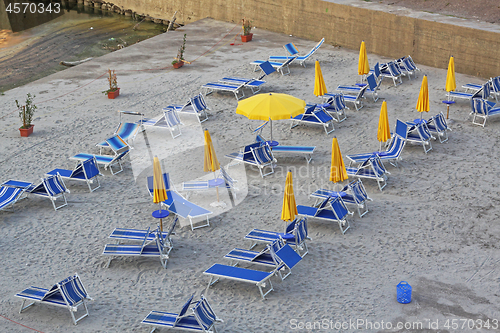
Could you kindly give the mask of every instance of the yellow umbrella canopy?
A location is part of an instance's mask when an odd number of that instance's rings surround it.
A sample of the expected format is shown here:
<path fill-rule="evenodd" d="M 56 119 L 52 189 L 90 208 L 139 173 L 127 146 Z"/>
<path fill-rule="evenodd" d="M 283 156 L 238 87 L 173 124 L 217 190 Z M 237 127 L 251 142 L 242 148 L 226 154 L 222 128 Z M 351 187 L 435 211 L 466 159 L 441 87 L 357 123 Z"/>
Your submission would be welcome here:
<path fill-rule="evenodd" d="M 284 195 L 282 208 L 281 219 L 285 221 L 292 221 L 298 213 L 294 195 L 292 174 L 291 171 L 288 171 L 285 183 Z"/>
<path fill-rule="evenodd" d="M 332 141 L 332 157 L 331 162 L 330 181 L 335 183 L 345 181 L 348 177 L 343 159 L 341 153 L 338 143 L 337 139 L 335 136 Z"/>
<path fill-rule="evenodd" d="M 430 110 L 429 103 L 428 83 L 426 74 L 425 76 L 424 74 L 423 78 L 419 95 L 416 107 L 417 111 L 422 113 L 423 112 L 427 112 Z"/>
<path fill-rule="evenodd" d="M 236 113 L 246 116 L 248 119 L 270 121 L 271 129 L 271 141 L 272 139 L 272 120 L 289 119 L 303 113 L 306 105 L 305 101 L 287 94 L 277 93 L 265 93 L 263 94 L 258 94 L 238 102 Z"/>
<path fill-rule="evenodd" d="M 205 144 L 204 155 L 204 171 L 207 172 L 212 171 L 210 172 L 215 172 L 215 171 L 220 169 L 220 165 L 217 159 L 210 135 L 208 130 L 205 130 L 204 133 Z"/>
<path fill-rule="evenodd" d="M 455 57 L 451 56 L 449 62 L 447 74 L 446 83 L 446 87 L 445 87 L 447 92 L 453 91 L 456 89 L 455 70 L 454 62 L 454 58 Z"/>
<path fill-rule="evenodd" d="M 159 204 L 167 199 L 167 196 L 164 182 L 161 168 L 159 160 L 157 156 L 155 156 L 153 162 L 153 201 L 155 204 Z"/>
<path fill-rule="evenodd" d="M 362 41 L 360 48 L 359 56 L 358 69 L 358 73 L 359 75 L 363 75 L 368 74 L 370 69 L 369 66 L 367 55 L 366 48 L 364 41 Z"/>
<path fill-rule="evenodd" d="M 385 142 L 390 139 L 391 136 L 387 111 L 387 105 L 386 101 L 383 101 L 381 108 L 379 119 L 378 127 L 377 138 L 380 143 Z"/>
<path fill-rule="evenodd" d="M 314 91 L 314 95 L 319 97 L 325 95 L 327 92 L 326 86 L 324 80 L 321 69 L 319 61 L 316 60 L 315 65 L 315 80 Z"/>

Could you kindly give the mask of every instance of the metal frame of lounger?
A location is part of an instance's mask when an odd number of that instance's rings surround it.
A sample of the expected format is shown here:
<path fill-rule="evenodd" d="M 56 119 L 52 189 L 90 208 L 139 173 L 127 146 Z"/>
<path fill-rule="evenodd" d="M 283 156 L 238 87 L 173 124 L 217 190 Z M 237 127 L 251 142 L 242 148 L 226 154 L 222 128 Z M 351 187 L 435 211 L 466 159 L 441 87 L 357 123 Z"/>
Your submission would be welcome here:
<path fill-rule="evenodd" d="M 430 132 L 432 133 L 432 132 L 436 133 L 438 138 L 441 143 L 448 141 L 448 135 L 447 131 L 451 131 L 451 130 L 448 126 L 443 113 L 441 112 L 435 116 L 431 118 L 427 121 L 427 126 Z"/>
<path fill-rule="evenodd" d="M 169 106 L 162 109 L 163 114 L 155 118 L 145 118 L 141 119 L 138 123 L 139 123 L 143 126 L 147 126 L 168 128 L 170 132 L 173 139 L 181 135 L 181 130 L 180 125 L 183 125 L 176 111 L 174 106 Z M 174 134 L 177 128 L 178 134 Z"/>
<path fill-rule="evenodd" d="M 415 125 L 413 122 L 409 122 L 408 125 L 414 125 L 409 129 L 406 141 L 410 143 L 418 144 L 422 144 L 423 149 L 426 155 L 432 148 L 431 139 L 435 139 L 430 132 L 427 126 L 426 121 Z M 426 145 L 428 147 L 426 150 Z"/>
<path fill-rule="evenodd" d="M 340 196 L 335 197 L 327 198 L 322 201 L 318 206 L 309 206 L 297 205 L 298 215 L 308 217 L 320 219 L 330 221 L 336 221 L 343 235 L 345 235 L 345 232 L 350 228 L 350 224 L 347 217 L 354 214 L 348 210 L 344 202 Z"/>
<path fill-rule="evenodd" d="M 223 322 L 223 320 L 217 317 L 215 313 L 205 297 L 202 294 L 199 301 L 193 301 L 194 293 L 184 305 L 178 314 L 159 311 L 152 311 L 140 322 L 143 324 L 152 325 L 153 329 L 149 332 L 152 333 L 158 328 L 169 328 L 181 330 L 197 331 L 207 333 L 216 333 L 217 331 L 214 325 L 217 322 Z M 191 304 L 195 304 L 190 313 L 187 312 Z"/>
<path fill-rule="evenodd" d="M 124 157 L 131 151 L 127 149 L 114 156 L 106 155 L 97 155 L 84 153 L 80 153 L 69 158 L 70 160 L 83 161 L 95 157 L 97 164 L 103 165 L 105 170 L 109 168 L 112 175 L 115 175 L 123 171 L 123 166 L 121 162 Z M 113 166 L 118 164 L 120 168 L 118 171 L 113 171 Z"/>
<path fill-rule="evenodd" d="M 242 78 L 234 77 L 225 77 L 219 80 L 219 82 L 233 84 L 243 84 L 243 87 L 251 89 L 253 94 L 255 94 L 261 90 L 261 85 L 267 82 L 263 80 L 264 77 L 273 73 L 277 70 L 267 61 L 260 64 L 259 65 L 262 74 L 256 80 L 255 78 L 251 79 Z"/>
<path fill-rule="evenodd" d="M 267 272 L 232 266 L 219 264 L 215 264 L 202 273 L 211 277 L 207 287 L 207 292 L 210 287 L 220 280 L 220 278 L 224 278 L 241 282 L 251 283 L 257 286 L 263 300 L 267 294 L 274 290 L 270 278 L 277 273 L 275 271 Z M 266 283 L 269 283 L 269 287 L 267 291 L 264 292 L 263 288 L 266 288 Z"/>
<path fill-rule="evenodd" d="M 242 89 L 244 85 L 245 84 L 236 85 L 219 82 L 210 82 L 203 85 L 202 85 L 201 89 L 203 90 L 200 92 L 206 96 L 214 92 L 215 91 L 232 92 L 235 96 L 236 100 L 238 100 L 244 97 L 244 93 Z M 239 93 L 241 93 L 241 97 L 237 97 Z"/>
<path fill-rule="evenodd" d="M 283 62 L 277 62 L 266 60 L 268 61 L 261 60 L 257 60 L 250 63 L 250 65 L 254 65 L 254 71 L 257 71 L 257 68 L 263 63 L 268 62 L 274 67 L 276 71 L 281 73 L 283 75 L 288 75 L 290 74 L 290 70 L 289 65 L 297 59 L 296 55 L 295 57 L 290 57 L 286 60 Z M 288 70 L 285 74 L 284 69 Z"/>
<path fill-rule="evenodd" d="M 134 141 L 136 136 L 139 132 L 140 124 L 136 123 L 121 122 L 117 127 L 113 134 L 113 135 L 117 135 L 120 137 L 129 144 L 131 149 L 130 141 Z M 102 142 L 95 145 L 100 148 L 100 154 L 102 148 L 107 148 L 109 147 L 109 143 L 105 141 Z"/>
<path fill-rule="evenodd" d="M 310 197 L 318 199 L 323 200 L 330 197 L 341 196 L 344 203 L 354 205 L 358 211 L 358 215 L 360 218 L 364 216 L 369 211 L 366 202 L 369 201 L 374 201 L 368 195 L 360 178 L 351 182 L 339 191 L 333 191 L 325 189 L 319 189 L 314 192 L 310 194 Z M 320 202 L 317 201 L 316 204 Z M 360 210 L 363 209 L 363 212 Z"/>
<path fill-rule="evenodd" d="M 98 176 L 104 176 L 100 173 L 98 165 L 94 156 L 84 161 L 79 161 L 76 166 L 74 170 L 72 170 L 57 168 L 50 171 L 45 175 L 49 176 L 59 174 L 61 178 L 69 180 L 83 181 L 87 183 L 90 193 L 100 188 L 100 184 Z M 95 178 L 97 184 L 93 189 L 91 185 Z"/>
<path fill-rule="evenodd" d="M 392 136 L 391 141 L 389 142 L 387 150 L 382 152 L 360 153 L 361 154 L 346 155 L 346 158 L 349 159 L 349 167 L 353 163 L 357 163 L 359 164 L 365 162 L 369 158 L 373 156 L 378 155 L 381 160 L 388 160 L 393 166 L 397 167 L 397 162 L 402 160 L 401 154 L 406 144 L 406 140 L 408 131 L 408 125 L 400 120 L 397 120 L 395 132 Z"/>
<path fill-rule="evenodd" d="M 461 92 L 453 91 L 447 92 L 447 97 L 448 101 L 453 101 L 457 98 L 463 99 L 471 101 L 475 98 L 481 98 L 486 99 L 489 97 L 491 90 L 490 84 L 487 82 L 483 84 L 481 88 L 476 91 L 472 93 Z"/>
<path fill-rule="evenodd" d="M 291 118 L 291 128 L 295 127 L 302 123 L 322 125 L 327 135 L 335 130 L 334 123 L 335 119 L 327 112 L 322 108 L 317 108 L 317 104 L 307 104 L 306 108 L 304 113 Z M 333 129 L 328 130 L 329 125 L 331 125 Z"/>
<path fill-rule="evenodd" d="M 9 207 L 11 207 L 13 212 L 13 205 L 19 200 L 20 200 L 25 190 L 24 188 L 17 188 L 8 186 L 4 186 L 5 185 L 0 185 L 0 210 L 8 210 Z"/>
<path fill-rule="evenodd" d="M 368 159 L 362 164 L 356 168 L 346 167 L 347 174 L 354 177 L 361 178 L 372 179 L 377 181 L 380 191 L 387 185 L 387 174 L 390 174 L 385 168 L 380 159 L 379 155 L 374 155 Z"/>
<path fill-rule="evenodd" d="M 164 173 L 163 177 L 167 195 L 167 199 L 161 203 L 167 207 L 167 210 L 185 219 L 188 218 L 190 222 L 190 225 L 192 230 L 207 226 L 210 226 L 208 215 L 212 214 L 212 212 L 189 201 L 173 189 L 173 185 L 170 183 L 170 179 L 168 173 Z M 202 217 L 205 216 L 207 223 L 194 227 L 192 219 L 195 218 Z M 153 196 L 153 176 L 149 176 L 147 179 L 147 188 L 150 195 Z"/>
<path fill-rule="evenodd" d="M 32 286 L 15 295 L 15 296 L 23 299 L 19 313 L 28 308 L 36 303 L 50 305 L 67 308 L 71 315 L 74 325 L 77 325 L 78 322 L 89 315 L 88 309 L 85 300 L 93 300 L 88 294 L 77 273 L 74 275 L 69 277 L 55 284 L 50 290 L 48 289 Z M 85 312 L 81 317 L 75 318 L 74 312 L 77 312 L 79 305 L 84 305 Z M 33 301 L 24 307 L 26 300 Z"/>
<path fill-rule="evenodd" d="M 173 107 L 177 113 L 181 113 L 192 114 L 196 115 L 199 122 L 201 123 L 208 120 L 208 114 L 207 110 L 211 110 L 209 109 L 203 95 L 201 93 L 189 99 L 187 103 L 183 105 L 175 104 L 167 106 L 165 109 L 168 108 Z M 204 116 L 204 118 L 201 117 Z"/>
<path fill-rule="evenodd" d="M 366 91 L 371 93 L 374 102 L 378 101 L 379 97 L 377 91 L 380 87 L 381 81 L 377 82 L 374 73 L 370 73 L 366 78 L 368 87 Z M 335 89 L 343 93 L 347 92 L 348 93 L 354 93 L 358 94 L 363 87 L 361 86 L 352 86 L 340 85 Z"/>
<path fill-rule="evenodd" d="M 287 146 L 280 145 L 271 147 L 273 153 L 287 153 L 304 154 L 307 164 L 312 160 L 312 155 L 316 147 L 314 146 Z M 256 142 L 263 144 L 267 141 L 259 133 L 256 137 Z M 268 123 L 266 122 L 260 126 L 253 132 L 262 131 L 263 126 Z"/>
<path fill-rule="evenodd" d="M 500 114 L 500 107 L 493 107 L 497 105 L 492 102 L 487 101 L 481 98 L 473 98 L 471 101 L 471 114 L 473 114 L 473 118 L 472 123 L 476 125 L 482 126 L 484 129 L 487 120 L 491 116 Z M 484 122 L 476 122 L 476 118 L 482 118 Z"/>
<path fill-rule="evenodd" d="M 325 39 L 326 38 L 322 38 L 306 55 L 302 56 L 298 56 L 296 60 L 294 61 L 298 61 L 300 65 L 306 67 L 306 62 L 319 48 L 323 43 Z M 294 56 L 270 56 L 268 61 L 285 61 L 293 57 Z"/>
<path fill-rule="evenodd" d="M 273 173 L 274 173 L 274 163 L 277 162 L 268 143 L 267 142 L 263 145 L 257 143 L 245 146 L 241 152 L 225 155 L 225 157 L 231 159 L 235 162 L 230 164 L 229 163 L 228 167 L 232 165 L 237 164 L 242 162 L 248 164 L 253 165 L 258 167 L 260 174 L 262 178 Z M 267 173 L 263 174 L 263 169 L 267 167 L 271 167 L 271 171 Z"/>
<path fill-rule="evenodd" d="M 392 79 L 395 86 L 402 84 L 402 76 L 404 75 L 399 68 L 399 66 L 397 66 L 395 61 L 390 61 L 392 62 L 387 63 L 387 67 L 388 68 L 381 70 L 381 75 L 382 79 L 386 77 Z M 396 82 L 399 81 L 399 83 Z"/>

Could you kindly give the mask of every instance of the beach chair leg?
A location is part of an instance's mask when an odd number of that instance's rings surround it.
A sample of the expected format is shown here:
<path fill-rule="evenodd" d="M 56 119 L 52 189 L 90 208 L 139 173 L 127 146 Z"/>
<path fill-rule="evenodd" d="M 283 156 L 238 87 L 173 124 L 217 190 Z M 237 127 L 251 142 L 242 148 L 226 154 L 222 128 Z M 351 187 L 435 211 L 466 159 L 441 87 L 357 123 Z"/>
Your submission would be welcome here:
<path fill-rule="evenodd" d="M 85 302 L 83 300 L 81 305 L 83 304 L 85 311 L 85 313 L 81 316 L 79 318 L 75 318 L 73 311 L 70 310 L 71 315 L 73 319 L 74 325 L 78 325 L 76 324 L 82 319 L 88 316 L 89 315 L 87 306 Z"/>
<path fill-rule="evenodd" d="M 270 293 L 273 289 L 272 283 L 270 279 L 266 280 L 268 281 L 270 286 L 268 290 L 264 293 L 263 288 L 265 288 L 265 282 L 262 284 L 257 284 L 258 287 L 261 295 L 262 299 L 265 300 L 265 296 Z"/>
<path fill-rule="evenodd" d="M 52 202 L 53 206 L 56 211 L 61 208 L 67 206 L 67 201 L 65 196 L 63 192 L 62 197 L 64 199 L 64 203 L 58 206 L 56 206 L 56 198 L 50 198 Z"/>
<path fill-rule="evenodd" d="M 21 312 L 35 304 L 35 302 L 31 302 L 31 303 L 25 306 L 24 305 L 26 301 L 26 299 L 23 299 L 23 303 L 22 301 L 21 307 L 19 311 L 19 313 L 23 313 Z"/>
<path fill-rule="evenodd" d="M 341 231 L 344 236 L 345 234 L 345 233 L 350 227 L 349 221 L 346 219 L 342 221 L 338 221 L 339 226 Z"/>
<path fill-rule="evenodd" d="M 308 164 L 309 164 L 312 159 L 312 154 L 306 154 L 305 157 L 306 160 Z"/>
<path fill-rule="evenodd" d="M 110 256 L 106 265 L 106 268 L 109 268 L 111 261 L 113 258 L 113 256 Z"/>

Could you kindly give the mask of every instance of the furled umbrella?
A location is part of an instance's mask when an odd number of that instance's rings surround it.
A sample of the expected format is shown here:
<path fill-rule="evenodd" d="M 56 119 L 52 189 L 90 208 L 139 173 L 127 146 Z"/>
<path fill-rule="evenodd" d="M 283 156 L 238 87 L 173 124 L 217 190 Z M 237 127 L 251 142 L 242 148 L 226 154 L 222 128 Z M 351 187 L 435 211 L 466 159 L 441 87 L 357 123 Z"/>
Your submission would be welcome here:
<path fill-rule="evenodd" d="M 377 135 L 377 138 L 380 143 L 380 152 L 382 149 L 382 142 L 386 142 L 391 138 L 389 123 L 387 111 L 387 105 L 386 101 L 383 101 L 381 108 L 379 119 Z"/>
<path fill-rule="evenodd" d="M 214 172 L 214 178 L 215 176 L 215 171 L 219 170 L 220 169 L 220 165 L 217 159 L 210 135 L 207 129 L 205 129 L 204 134 L 204 142 L 205 140 L 204 148 L 204 171 L 207 172 Z M 219 196 L 218 187 L 216 187 L 217 195 L 217 200 L 219 203 Z"/>
<path fill-rule="evenodd" d="M 427 112 L 430 110 L 429 103 L 429 98 L 428 85 L 427 76 L 425 75 L 424 74 L 423 78 L 419 95 L 416 107 L 416 111 L 420 112 L 420 119 L 422 119 L 422 112 Z"/>
<path fill-rule="evenodd" d="M 168 199 L 163 178 L 161 167 L 159 160 L 157 156 L 155 156 L 153 162 L 153 202 L 160 205 L 159 216 L 162 216 L 162 210 L 161 203 Z M 163 231 L 162 220 L 160 217 L 160 230 Z"/>
<path fill-rule="evenodd" d="M 315 80 L 314 91 L 314 95 L 319 97 L 324 95 L 328 92 L 326 88 L 319 61 L 317 60 L 316 59 L 315 66 Z"/>
<path fill-rule="evenodd" d="M 272 140 L 272 120 L 290 119 L 302 113 L 304 113 L 306 104 L 305 101 L 290 95 L 279 93 L 265 93 L 263 94 L 258 94 L 238 102 L 236 113 L 246 116 L 248 119 L 257 120 L 269 121 L 271 128 L 271 142 Z"/>
<path fill-rule="evenodd" d="M 447 92 L 455 91 L 456 87 L 455 70 L 454 62 L 454 58 L 455 57 L 451 56 L 449 62 L 445 88 Z M 451 101 L 445 101 L 443 102 L 447 104 L 447 115 L 446 119 L 450 118 L 449 117 L 449 112 L 450 104 L 455 103 Z"/>
<path fill-rule="evenodd" d="M 369 66 L 366 48 L 365 43 L 363 40 L 360 47 L 359 57 L 358 68 L 358 74 L 362 76 L 362 79 L 364 75 L 368 74 L 370 69 Z"/>
<path fill-rule="evenodd" d="M 345 181 L 348 177 L 346 169 L 336 137 L 334 137 L 332 141 L 332 156 L 331 160 L 330 181 L 335 183 Z"/>
<path fill-rule="evenodd" d="M 285 221 L 292 221 L 298 213 L 295 198 L 293 189 L 293 185 L 292 172 L 288 171 L 285 183 L 285 185 L 283 201 L 281 217 L 281 220 Z"/>

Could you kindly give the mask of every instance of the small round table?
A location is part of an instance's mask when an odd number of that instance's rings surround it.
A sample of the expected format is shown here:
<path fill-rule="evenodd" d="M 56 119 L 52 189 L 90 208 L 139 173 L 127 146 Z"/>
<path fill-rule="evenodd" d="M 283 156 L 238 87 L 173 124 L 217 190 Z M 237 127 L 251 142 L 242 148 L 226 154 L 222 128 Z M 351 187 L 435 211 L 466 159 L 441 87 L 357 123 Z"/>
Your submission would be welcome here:
<path fill-rule="evenodd" d="M 284 241 L 285 239 L 285 241 L 294 239 L 294 235 L 289 233 L 279 233 L 279 235 Z"/>
<path fill-rule="evenodd" d="M 153 212 L 152 215 L 155 218 L 160 219 L 160 232 L 163 232 L 162 219 L 170 215 L 169 211 L 160 209 Z"/>
<path fill-rule="evenodd" d="M 279 145 L 279 142 L 272 140 L 272 141 L 270 140 L 265 142 L 271 147 L 271 148 Z"/>
<path fill-rule="evenodd" d="M 216 178 L 214 179 L 208 180 L 208 183 L 209 187 L 216 187 L 221 185 L 224 184 L 224 179 L 220 178 Z"/>
<path fill-rule="evenodd" d="M 414 124 L 418 125 L 419 124 L 423 123 L 427 123 L 427 120 L 423 119 L 418 118 L 420 119 L 415 119 L 413 120 Z"/>
<path fill-rule="evenodd" d="M 447 104 L 447 114 L 446 119 L 450 118 L 449 117 L 449 111 L 450 105 L 455 103 L 455 101 L 444 100 L 443 102 L 442 100 L 442 103 Z"/>

